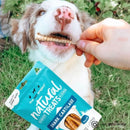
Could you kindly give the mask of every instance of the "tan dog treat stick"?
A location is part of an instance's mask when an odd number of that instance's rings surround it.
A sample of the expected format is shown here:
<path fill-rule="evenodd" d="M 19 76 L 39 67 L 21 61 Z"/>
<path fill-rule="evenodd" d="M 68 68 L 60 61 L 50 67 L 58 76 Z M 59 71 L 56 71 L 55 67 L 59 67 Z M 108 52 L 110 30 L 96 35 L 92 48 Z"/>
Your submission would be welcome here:
<path fill-rule="evenodd" d="M 80 117 L 75 114 L 71 113 L 73 114 L 68 115 L 66 118 L 64 123 L 66 127 L 70 129 L 71 130 L 75 130 L 80 126 L 81 122 L 81 121 Z"/>
<path fill-rule="evenodd" d="M 56 36 L 51 36 L 43 35 L 39 33 L 37 33 L 37 35 L 35 39 L 37 40 L 49 42 L 55 42 L 64 43 L 75 44 L 77 43 L 74 43 L 70 40 L 60 37 Z"/>

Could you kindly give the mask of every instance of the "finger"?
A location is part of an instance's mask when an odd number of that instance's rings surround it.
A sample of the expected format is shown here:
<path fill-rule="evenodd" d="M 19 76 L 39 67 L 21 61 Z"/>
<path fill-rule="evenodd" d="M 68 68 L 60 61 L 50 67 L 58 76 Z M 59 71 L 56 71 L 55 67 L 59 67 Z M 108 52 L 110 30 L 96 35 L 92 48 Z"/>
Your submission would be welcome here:
<path fill-rule="evenodd" d="M 103 40 L 103 34 L 102 30 L 103 32 L 103 27 L 101 23 L 96 23 L 98 24 L 95 24 L 91 26 L 86 30 L 83 32 L 80 38 L 82 40 L 88 40 L 99 39 Z"/>
<path fill-rule="evenodd" d="M 84 53 L 87 61 L 92 62 L 94 62 L 95 58 L 93 55 L 86 53 Z"/>
<path fill-rule="evenodd" d="M 97 39 L 93 39 L 93 41 L 100 43 L 104 42 L 103 41 L 102 39 L 96 38 Z"/>
<path fill-rule="evenodd" d="M 97 38 L 102 40 L 103 42 L 107 36 L 107 34 L 108 34 L 106 30 L 112 29 L 114 26 L 114 28 L 117 27 L 121 27 L 119 28 L 124 27 L 122 28 L 126 27 L 127 28 L 126 24 L 127 25 L 129 26 L 129 25 L 126 21 L 122 20 L 119 20 L 111 18 L 107 18 L 102 21 L 89 27 L 88 29 L 83 32 L 80 38 L 82 40 L 93 40 Z"/>
<path fill-rule="evenodd" d="M 91 62 L 87 60 L 86 60 L 84 64 L 86 68 L 87 67 L 91 67 L 93 64 L 93 62 Z"/>
<path fill-rule="evenodd" d="M 96 59 L 94 62 L 95 65 L 99 65 L 101 62 L 100 60 Z"/>
<path fill-rule="evenodd" d="M 79 57 L 80 56 L 84 53 L 83 52 L 81 49 L 77 48 L 76 49 L 76 53 Z"/>
<path fill-rule="evenodd" d="M 95 56 L 98 51 L 98 49 L 96 49 L 99 44 L 100 46 L 100 43 L 92 41 L 86 40 L 81 40 L 77 43 L 77 47 L 83 51 Z"/>
<path fill-rule="evenodd" d="M 125 21 L 126 20 L 121 19 L 118 19 L 119 21 L 124 23 L 124 24 L 128 25 L 130 24 Z"/>
<path fill-rule="evenodd" d="M 87 67 L 91 67 L 91 66 L 94 62 L 95 61 L 95 57 L 93 55 L 86 53 L 85 54 L 86 59 L 85 66 Z"/>
<path fill-rule="evenodd" d="M 86 53 L 85 56 L 86 54 L 86 60 L 84 65 L 86 66 L 84 67 L 91 67 L 93 64 L 98 65 L 102 62 L 100 61 L 93 56 L 89 54 Z"/>

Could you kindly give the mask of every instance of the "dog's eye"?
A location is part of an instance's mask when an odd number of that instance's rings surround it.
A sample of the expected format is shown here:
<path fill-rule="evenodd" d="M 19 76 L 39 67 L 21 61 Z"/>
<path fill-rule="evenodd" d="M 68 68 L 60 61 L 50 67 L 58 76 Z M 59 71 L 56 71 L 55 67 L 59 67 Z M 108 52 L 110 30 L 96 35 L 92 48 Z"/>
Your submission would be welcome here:
<path fill-rule="evenodd" d="M 43 10 L 39 12 L 39 16 L 41 16 L 45 14 L 46 12 L 47 11 Z"/>

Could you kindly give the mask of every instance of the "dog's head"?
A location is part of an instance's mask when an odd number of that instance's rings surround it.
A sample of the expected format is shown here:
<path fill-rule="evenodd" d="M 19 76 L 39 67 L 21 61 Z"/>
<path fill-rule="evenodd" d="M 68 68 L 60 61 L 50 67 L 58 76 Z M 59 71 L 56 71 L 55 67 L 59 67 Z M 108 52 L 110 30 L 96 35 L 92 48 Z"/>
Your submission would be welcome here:
<path fill-rule="evenodd" d="M 21 20 L 12 20 L 11 24 L 12 26 L 12 36 L 15 43 L 21 48 L 22 52 L 26 52 L 26 49 L 39 51 L 40 55 L 47 58 L 48 59 L 54 61 L 62 62 L 67 60 L 74 54 L 75 50 L 75 46 L 67 43 L 65 44 L 54 42 L 48 42 L 35 40 L 35 36 L 39 33 L 45 35 L 50 35 L 64 37 L 64 38 L 72 40 L 74 42 L 78 41 L 82 32 L 82 31 L 95 22 L 94 20 L 87 15 L 87 13 L 80 12 L 75 5 L 66 1 L 60 0 L 47 0 L 40 4 L 31 4 L 27 9 Z"/>

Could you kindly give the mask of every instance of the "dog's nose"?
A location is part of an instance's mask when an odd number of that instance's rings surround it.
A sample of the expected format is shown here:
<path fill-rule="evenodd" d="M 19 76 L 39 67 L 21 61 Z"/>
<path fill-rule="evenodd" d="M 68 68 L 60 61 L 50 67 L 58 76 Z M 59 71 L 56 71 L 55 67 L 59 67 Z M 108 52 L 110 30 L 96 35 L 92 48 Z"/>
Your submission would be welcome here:
<path fill-rule="evenodd" d="M 58 8 L 55 13 L 55 18 L 58 23 L 61 24 L 61 30 L 63 31 L 64 28 L 68 23 L 69 25 L 74 18 L 74 16 L 73 11 L 68 7 L 64 6 L 59 8 Z"/>

